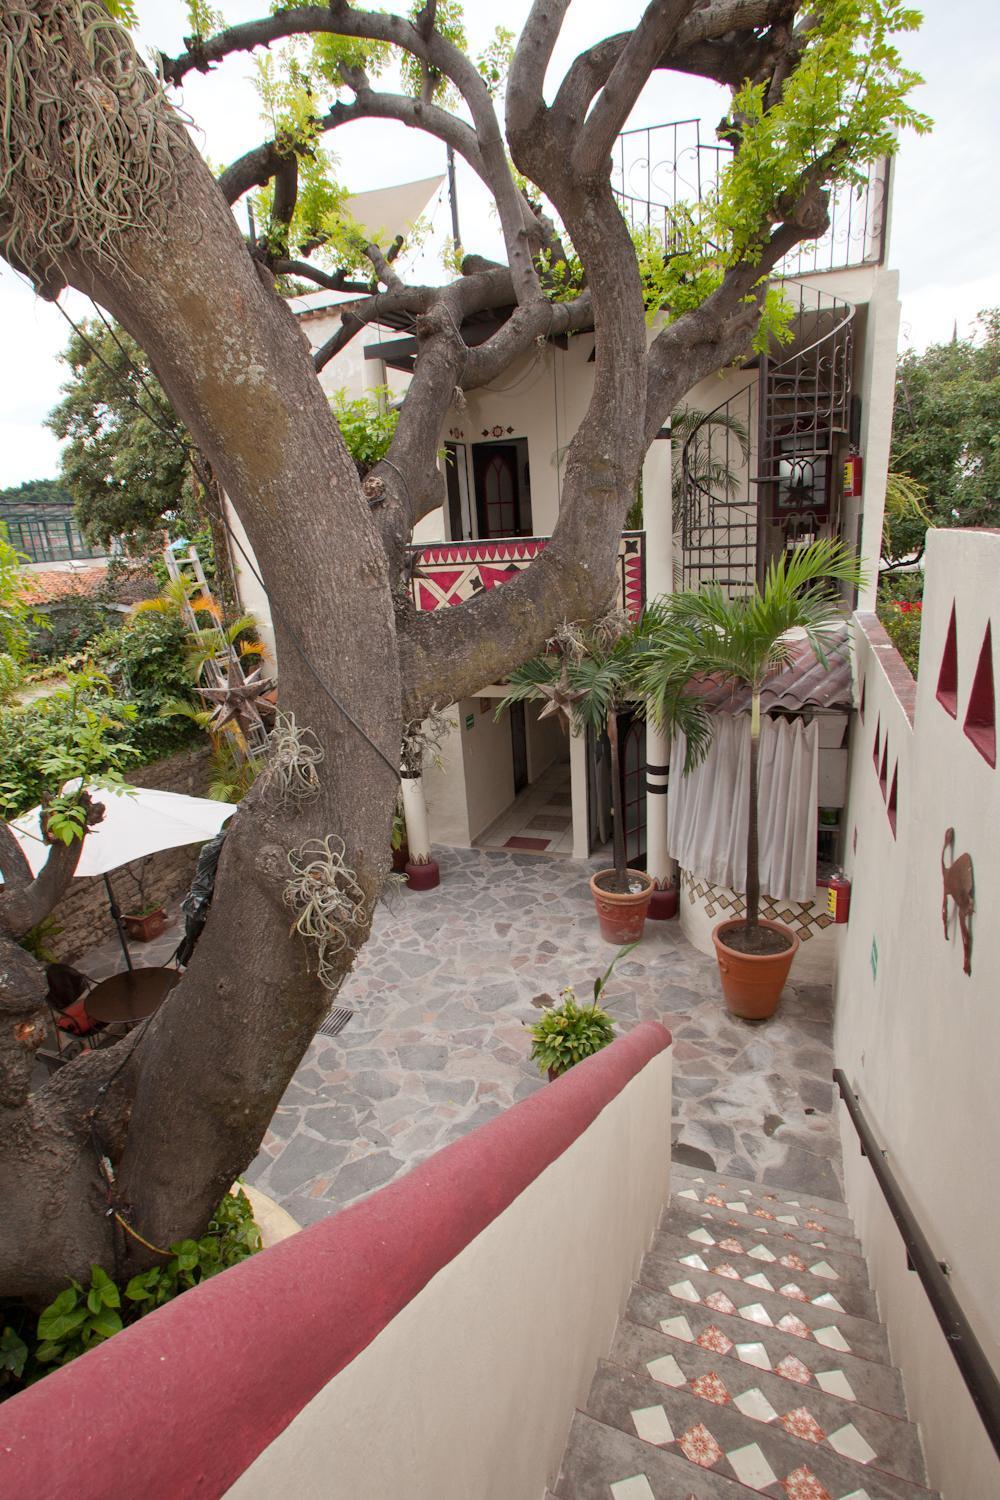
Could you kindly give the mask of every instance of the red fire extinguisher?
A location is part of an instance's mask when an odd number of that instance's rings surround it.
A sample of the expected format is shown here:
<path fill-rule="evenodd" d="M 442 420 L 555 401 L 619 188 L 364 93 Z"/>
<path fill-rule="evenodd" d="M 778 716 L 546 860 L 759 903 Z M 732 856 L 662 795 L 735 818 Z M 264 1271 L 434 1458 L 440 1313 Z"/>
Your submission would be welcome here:
<path fill-rule="evenodd" d="M 827 911 L 837 924 L 846 924 L 849 918 L 851 887 L 851 882 L 844 875 L 833 875 L 822 880 L 817 883 L 827 889 Z"/>

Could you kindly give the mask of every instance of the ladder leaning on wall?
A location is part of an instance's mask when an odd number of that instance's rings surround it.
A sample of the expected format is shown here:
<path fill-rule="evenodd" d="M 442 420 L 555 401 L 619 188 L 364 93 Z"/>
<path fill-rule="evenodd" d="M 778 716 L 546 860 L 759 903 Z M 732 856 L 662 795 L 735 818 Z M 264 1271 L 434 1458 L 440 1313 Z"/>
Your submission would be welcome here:
<path fill-rule="evenodd" d="M 183 585 L 184 596 L 180 606 L 182 619 L 193 636 L 202 634 L 191 600 L 203 598 L 215 618 L 221 618 L 221 612 L 209 586 L 197 551 L 193 545 L 186 552 L 178 555 L 168 546 L 164 548 L 164 560 L 171 579 Z M 227 643 L 220 631 L 220 650 L 203 664 L 199 673 L 200 685 L 218 689 L 246 683 L 246 676 L 238 651 Z M 249 701 L 246 706 L 247 728 L 232 734 L 232 745 L 241 760 L 257 760 L 266 753 L 268 745 L 268 730 L 255 705 Z"/>

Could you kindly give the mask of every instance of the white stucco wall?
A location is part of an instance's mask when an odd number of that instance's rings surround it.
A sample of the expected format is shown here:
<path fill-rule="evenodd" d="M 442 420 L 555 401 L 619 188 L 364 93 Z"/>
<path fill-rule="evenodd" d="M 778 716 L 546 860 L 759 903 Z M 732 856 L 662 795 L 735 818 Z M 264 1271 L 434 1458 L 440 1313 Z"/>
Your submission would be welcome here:
<path fill-rule="evenodd" d="M 851 923 L 839 930 L 835 1052 L 938 1259 L 948 1262 L 952 1287 L 995 1368 L 1000 1370 L 1000 1304 L 997 1297 L 997 1245 L 1000 1240 L 1000 1093 L 995 1076 L 1000 1049 L 1000 925 L 996 920 L 996 894 L 1000 880 L 1000 776 L 963 733 L 963 718 L 987 622 L 993 620 L 995 681 L 1000 682 L 996 632 L 1000 625 L 1000 533 L 931 532 L 928 545 L 920 672 L 912 728 L 886 673 L 898 673 L 898 658 L 857 631 L 858 672 L 865 691 L 865 720 L 856 724 L 847 820 L 847 870 L 853 881 Z M 867 1254 L 894 1356 L 902 1370 L 912 1417 L 920 1424 L 933 1486 L 948 1500 L 972 1500 L 1000 1493 L 1000 1469 L 916 1276 L 907 1271 L 901 1242 L 845 1113 L 842 1123 L 848 1202 Z M 942 928 L 942 843 L 947 827 L 956 829 L 955 855 L 968 851 L 973 858 L 978 912 L 973 921 L 972 974 L 966 977 L 953 909 L 948 942 Z M 934 697 L 953 599 L 958 625 L 958 719 L 952 718 Z M 889 740 L 888 779 L 898 761 L 898 812 L 894 839 L 872 754 L 877 721 Z"/>
<path fill-rule="evenodd" d="M 484 698 L 464 699 L 456 706 L 461 738 L 469 835 L 470 844 L 510 804 L 514 796 L 512 749 L 509 714 L 506 710 L 497 721 L 494 716 L 495 701 Z M 489 705 L 485 712 L 480 710 L 485 703 Z M 470 716 L 473 728 L 466 727 Z"/>
<path fill-rule="evenodd" d="M 554 1484 L 572 1413 L 584 1401 L 596 1362 L 610 1346 L 614 1325 L 669 1193 L 671 1050 L 656 1055 L 571 1146 L 412 1300 L 353 1362 L 330 1382 L 226 1492 L 236 1500 L 270 1500 L 281 1494 L 306 1500 L 533 1500 Z"/>

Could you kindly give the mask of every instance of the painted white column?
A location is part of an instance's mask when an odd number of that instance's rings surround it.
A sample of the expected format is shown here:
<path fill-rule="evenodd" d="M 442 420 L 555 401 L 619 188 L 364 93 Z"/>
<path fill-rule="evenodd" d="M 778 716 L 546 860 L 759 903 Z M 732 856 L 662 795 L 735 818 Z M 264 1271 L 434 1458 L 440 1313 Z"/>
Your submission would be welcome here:
<path fill-rule="evenodd" d="M 646 768 L 647 824 L 646 828 L 647 872 L 655 882 L 648 916 L 655 919 L 666 919 L 674 916 L 677 910 L 676 863 L 668 854 L 667 798 L 669 737 L 647 719 L 646 730 Z"/>
<path fill-rule="evenodd" d="M 650 446 L 643 464 L 643 520 L 645 535 L 645 571 L 647 600 L 673 590 L 673 513 L 672 490 L 672 448 L 669 420 Z"/>
<path fill-rule="evenodd" d="M 432 858 L 427 814 L 422 777 L 402 776 L 401 781 L 401 791 L 406 828 L 409 859 L 406 868 L 407 881 L 411 889 L 420 890 L 434 888 L 440 881 L 439 867 Z"/>
<path fill-rule="evenodd" d="M 587 763 L 586 746 L 586 735 L 570 731 L 570 756 L 573 844 L 573 859 L 584 860 L 589 857 Z"/>

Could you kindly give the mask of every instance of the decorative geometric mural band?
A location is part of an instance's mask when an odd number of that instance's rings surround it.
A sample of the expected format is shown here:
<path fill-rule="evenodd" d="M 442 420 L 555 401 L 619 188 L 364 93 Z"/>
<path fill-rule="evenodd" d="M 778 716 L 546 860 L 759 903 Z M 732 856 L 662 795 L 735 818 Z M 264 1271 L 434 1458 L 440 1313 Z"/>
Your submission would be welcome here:
<path fill-rule="evenodd" d="M 547 545 L 548 537 L 498 538 L 486 541 L 447 542 L 410 549 L 412 598 L 419 611 L 430 611 L 462 603 L 479 593 L 504 583 L 528 566 L 532 560 Z M 618 560 L 619 604 L 632 618 L 637 618 L 645 604 L 644 532 L 625 532 L 620 539 Z"/>
<path fill-rule="evenodd" d="M 835 918 L 812 902 L 777 901 L 766 895 L 761 896 L 761 915 L 769 920 L 781 922 L 795 930 L 801 941 L 807 941 L 833 923 Z M 725 888 L 719 887 L 682 871 L 682 886 L 686 889 L 689 903 L 693 905 L 697 900 L 703 905 L 707 915 L 713 918 L 719 915 L 721 920 L 740 918 L 746 915 L 746 904 L 743 897 Z"/>

